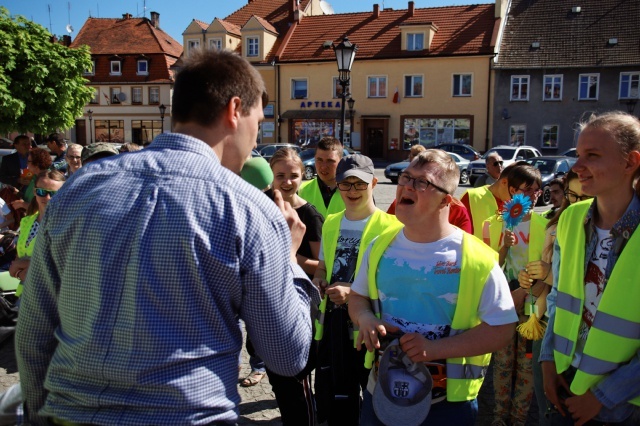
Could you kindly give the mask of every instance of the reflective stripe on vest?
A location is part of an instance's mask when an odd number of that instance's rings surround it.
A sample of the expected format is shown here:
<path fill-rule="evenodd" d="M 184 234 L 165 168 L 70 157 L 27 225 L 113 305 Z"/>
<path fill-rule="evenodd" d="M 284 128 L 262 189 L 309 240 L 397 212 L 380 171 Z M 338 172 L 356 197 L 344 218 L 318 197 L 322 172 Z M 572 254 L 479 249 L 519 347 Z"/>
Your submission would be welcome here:
<path fill-rule="evenodd" d="M 469 202 L 470 212 L 473 224 L 474 235 L 478 238 L 482 239 L 482 228 L 484 221 L 497 214 L 498 206 L 495 198 L 487 186 L 476 188 L 472 188 L 467 191 Z"/>
<path fill-rule="evenodd" d="M 27 240 L 30 234 L 31 229 L 39 214 L 38 212 L 33 214 L 25 217 L 21 219 L 20 224 L 20 231 L 16 247 L 17 253 L 17 258 L 27 257 L 31 257 L 35 244 L 35 238 L 31 241 L 28 247 L 26 245 Z"/>
<path fill-rule="evenodd" d="M 579 396 L 583 394 L 636 355 L 640 348 L 640 288 L 637 284 L 637 254 L 640 250 L 640 232 L 636 231 L 630 238 L 615 265 L 607 282 L 586 340 L 584 350 L 575 376 L 571 384 L 571 391 Z M 568 368 L 574 357 L 584 302 L 584 278 L 585 242 L 584 221 L 592 200 L 575 203 L 563 213 L 558 224 L 557 237 L 560 248 L 560 268 L 558 280 L 558 298 L 553 334 L 554 358 L 558 372 L 563 372 Z M 640 406 L 640 396 L 627 402 Z"/>
<path fill-rule="evenodd" d="M 326 272 L 326 282 L 331 283 L 333 267 L 341 223 L 345 215 L 344 210 L 340 213 L 329 215 L 324 222 L 322 229 L 322 245 L 325 262 Z M 385 231 L 388 227 L 401 226 L 395 215 L 390 215 L 377 208 L 367 222 L 362 233 L 354 275 L 358 272 L 364 252 L 373 239 Z M 329 298 L 325 295 L 319 307 L 319 311 L 318 318 L 315 323 L 316 329 L 315 340 L 321 340 L 323 335 L 324 316 Z"/>
<path fill-rule="evenodd" d="M 303 183 L 298 190 L 298 195 L 314 206 L 323 217 L 325 219 L 331 214 L 335 214 L 345 210 L 345 204 L 338 190 L 335 191 L 330 201 L 329 206 L 325 206 L 324 200 L 317 181 L 318 177 Z"/>
<path fill-rule="evenodd" d="M 537 213 L 533 212 L 531 216 L 530 223 L 528 251 L 528 260 L 529 262 L 541 259 L 545 236 L 545 230 L 548 220 Z M 495 215 L 488 219 L 483 226 L 483 230 L 488 230 L 488 236 L 483 231 L 483 241 L 497 252 L 500 248 L 500 236 L 503 231 L 504 220 Z"/>
<path fill-rule="evenodd" d="M 484 286 L 496 261 L 496 253 L 474 236 L 463 232 L 460 280 L 458 292 L 458 298 L 451 326 L 453 330 L 467 330 L 481 324 L 477 311 Z M 451 402 L 471 400 L 476 398 L 480 389 L 490 361 L 491 354 L 477 356 L 452 358 L 447 359 L 447 400 Z M 390 230 L 382 234 L 374 243 L 370 253 L 368 274 L 369 294 L 376 317 L 381 318 L 381 311 L 376 280 L 380 259 L 402 228 Z M 373 364 L 374 352 L 367 352 L 365 359 L 365 367 L 370 368 Z"/>

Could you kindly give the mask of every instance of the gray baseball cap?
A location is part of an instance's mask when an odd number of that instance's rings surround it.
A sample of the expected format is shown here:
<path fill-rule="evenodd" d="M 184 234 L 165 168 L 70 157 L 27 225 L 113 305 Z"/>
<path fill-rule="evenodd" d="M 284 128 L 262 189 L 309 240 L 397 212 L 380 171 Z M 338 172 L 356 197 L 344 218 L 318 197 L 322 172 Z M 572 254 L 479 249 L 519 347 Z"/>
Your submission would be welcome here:
<path fill-rule="evenodd" d="M 337 167 L 336 172 L 336 181 L 341 182 L 347 178 L 347 177 L 354 176 L 367 183 L 372 183 L 374 176 L 374 165 L 372 161 L 369 157 L 359 154 L 354 154 L 342 158 Z"/>

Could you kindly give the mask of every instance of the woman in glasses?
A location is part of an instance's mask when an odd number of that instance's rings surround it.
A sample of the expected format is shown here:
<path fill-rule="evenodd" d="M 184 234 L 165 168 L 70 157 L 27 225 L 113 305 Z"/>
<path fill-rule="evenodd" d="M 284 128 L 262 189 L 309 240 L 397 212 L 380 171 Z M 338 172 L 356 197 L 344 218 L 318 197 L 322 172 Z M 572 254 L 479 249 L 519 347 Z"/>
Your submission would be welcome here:
<path fill-rule="evenodd" d="M 611 112 L 593 117 L 582 125 L 577 145 L 578 160 L 572 168 L 577 174 L 584 193 L 596 199 L 576 203 L 564 211 L 558 223 L 553 258 L 553 287 L 548 297 L 549 320 L 540 355 L 546 396 L 549 402 L 549 419 L 551 424 L 582 425 L 594 420 L 599 424 L 618 425 L 637 425 L 640 419 L 640 295 L 638 257 L 640 250 L 640 233 L 637 229 L 640 219 L 640 122 L 637 117 L 621 112 Z"/>
<path fill-rule="evenodd" d="M 34 177 L 35 187 L 33 191 L 34 196 L 27 210 L 27 215 L 21 220 L 18 240 L 16 248 L 17 250 L 17 259 L 13 261 L 9 269 L 10 275 L 20 280 L 21 282 L 17 289 L 16 294 L 19 297 L 23 289 L 22 284 L 27 274 L 31 257 L 40 225 L 48 203 L 53 195 L 61 188 L 65 180 L 64 174 L 56 170 L 49 170 L 40 173 Z M 31 159 L 31 152 L 29 156 Z"/>
<path fill-rule="evenodd" d="M 67 153 L 65 158 L 67 162 L 68 166 L 65 175 L 68 178 L 74 173 L 78 171 L 82 166 L 81 156 L 83 148 L 82 145 L 76 144 L 75 143 L 69 145 L 67 149 Z"/>
<path fill-rule="evenodd" d="M 12 202 L 12 207 L 17 210 L 19 209 L 26 210 L 33 198 L 35 182 L 37 175 L 46 170 L 52 165 L 52 160 L 49 152 L 40 148 L 33 148 L 28 152 L 27 167 L 32 176 L 31 180 L 27 186 L 26 184 L 20 192 L 21 199 Z"/>
<path fill-rule="evenodd" d="M 581 184 L 577 174 L 571 170 L 565 176 L 563 185 L 564 195 L 562 203 L 559 209 L 549 221 L 546 228 L 544 246 L 542 253 L 542 259 L 530 262 L 520 272 L 518 278 L 521 287 L 528 290 L 536 282 L 546 284 L 538 295 L 536 302 L 537 314 L 540 319 L 545 318 L 545 322 L 548 322 L 547 303 L 546 298 L 553 283 L 552 263 L 553 247 L 556 237 L 556 228 L 561 215 L 572 203 L 592 198 L 583 193 Z M 539 426 L 545 426 L 549 424 L 545 416 L 546 412 L 546 399 L 544 395 L 541 365 L 537 361 L 540 354 L 542 340 L 533 341 L 533 369 L 534 389 L 538 407 Z"/>

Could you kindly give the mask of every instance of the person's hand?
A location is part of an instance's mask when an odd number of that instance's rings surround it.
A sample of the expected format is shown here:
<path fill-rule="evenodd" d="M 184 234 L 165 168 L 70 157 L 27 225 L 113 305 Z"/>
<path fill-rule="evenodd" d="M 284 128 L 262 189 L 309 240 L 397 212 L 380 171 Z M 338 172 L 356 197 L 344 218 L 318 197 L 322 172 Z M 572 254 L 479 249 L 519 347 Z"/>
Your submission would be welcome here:
<path fill-rule="evenodd" d="M 567 409 L 571 414 L 576 426 L 582 426 L 598 414 L 602 407 L 601 403 L 589 389 L 585 394 L 577 396 L 572 396 L 566 399 L 565 402 Z"/>
<path fill-rule="evenodd" d="M 22 209 L 25 210 L 27 209 L 28 205 L 24 200 L 20 199 L 21 200 L 16 200 L 12 202 L 11 201 L 11 206 L 16 210 Z"/>
<path fill-rule="evenodd" d="M 406 353 L 413 362 L 428 362 L 438 358 L 433 355 L 435 342 L 427 339 L 422 335 L 418 333 L 411 333 L 403 335 L 400 339 L 401 349 Z"/>
<path fill-rule="evenodd" d="M 328 286 L 328 282 L 324 278 L 314 277 L 312 281 L 313 284 L 319 289 L 321 297 L 325 297 L 325 291 Z"/>
<path fill-rule="evenodd" d="M 30 263 L 30 258 L 21 258 L 13 261 L 10 266 L 9 270 L 10 276 L 22 280 L 26 277 L 26 273 L 28 270 Z"/>
<path fill-rule="evenodd" d="M 558 389 L 563 388 L 569 394 L 571 394 L 570 388 L 563 376 L 557 373 L 555 362 L 551 361 L 543 361 L 541 364 L 543 379 L 544 393 L 549 402 L 554 406 L 563 417 L 567 417 L 563 407 L 564 401 L 560 400 L 558 393 Z"/>
<path fill-rule="evenodd" d="M 520 288 L 517 289 L 511 292 L 512 297 L 513 299 L 514 305 L 518 314 L 522 314 L 524 309 L 524 305 L 527 294 L 527 292 Z"/>
<path fill-rule="evenodd" d="M 526 270 L 532 279 L 537 280 L 545 280 L 550 273 L 551 269 L 551 265 L 541 260 L 529 262 L 526 266 Z"/>
<path fill-rule="evenodd" d="M 21 178 L 23 177 L 19 178 L 18 179 L 19 184 L 23 186 L 27 186 L 30 182 L 32 178 Z M 18 192 L 17 190 L 16 192 Z"/>
<path fill-rule="evenodd" d="M 385 337 L 388 332 L 398 332 L 399 328 L 385 322 L 378 318 L 370 311 L 365 311 L 358 318 L 358 323 L 359 331 L 356 343 L 357 350 L 361 350 L 363 343 L 368 351 L 373 351 L 380 348 L 379 336 Z"/>
<path fill-rule="evenodd" d="M 347 303 L 349 295 L 351 288 L 349 283 L 341 282 L 335 282 L 335 283 L 326 288 L 325 292 L 331 301 L 337 305 L 342 305 Z"/>
<path fill-rule="evenodd" d="M 533 280 L 527 272 L 525 269 L 519 271 L 518 276 L 518 280 L 521 288 L 525 289 L 529 289 L 532 285 L 534 280 Z"/>
<path fill-rule="evenodd" d="M 289 203 L 284 201 L 279 190 L 274 190 L 274 200 L 277 206 L 281 211 L 290 229 L 292 242 L 291 247 L 291 258 L 293 263 L 297 263 L 296 254 L 302 242 L 306 228 L 304 224 L 300 219 L 297 213 Z"/>
<path fill-rule="evenodd" d="M 506 229 L 504 234 L 503 243 L 504 247 L 510 247 L 515 245 L 516 243 L 516 238 L 515 234 L 511 231 L 507 229 Z"/>

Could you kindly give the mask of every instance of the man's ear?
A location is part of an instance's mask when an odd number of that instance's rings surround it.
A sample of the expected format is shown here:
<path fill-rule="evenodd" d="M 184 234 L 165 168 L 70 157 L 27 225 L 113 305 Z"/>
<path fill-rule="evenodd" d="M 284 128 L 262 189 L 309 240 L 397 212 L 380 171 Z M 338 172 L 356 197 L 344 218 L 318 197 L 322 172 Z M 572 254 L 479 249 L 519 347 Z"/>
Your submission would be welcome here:
<path fill-rule="evenodd" d="M 453 201 L 453 196 L 450 194 L 446 194 L 441 203 L 443 205 L 450 205 Z"/>
<path fill-rule="evenodd" d="M 377 185 L 378 180 L 374 175 L 371 185 L 372 185 L 372 189 L 375 188 L 376 184 Z"/>
<path fill-rule="evenodd" d="M 223 111 L 224 115 L 223 119 L 225 123 L 231 126 L 235 129 L 237 128 L 239 119 L 241 117 L 242 113 L 241 109 L 242 105 L 242 100 L 236 96 L 232 97 L 226 106 Z"/>

